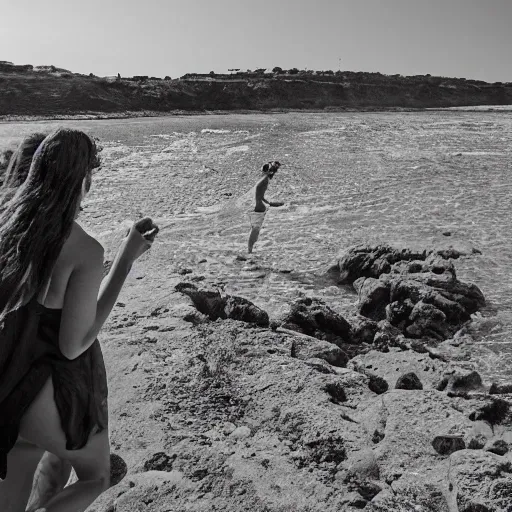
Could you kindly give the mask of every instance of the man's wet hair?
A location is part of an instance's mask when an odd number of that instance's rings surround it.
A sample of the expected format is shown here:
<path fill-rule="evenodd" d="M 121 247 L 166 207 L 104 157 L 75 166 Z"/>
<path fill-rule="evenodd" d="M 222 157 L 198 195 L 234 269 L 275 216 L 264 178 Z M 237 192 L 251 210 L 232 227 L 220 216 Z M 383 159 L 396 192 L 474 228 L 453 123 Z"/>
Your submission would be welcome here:
<path fill-rule="evenodd" d="M 267 173 L 269 172 L 271 168 L 277 168 L 276 171 L 278 170 L 281 165 L 280 162 L 276 161 L 271 161 L 263 165 L 261 170 L 263 173 Z"/>

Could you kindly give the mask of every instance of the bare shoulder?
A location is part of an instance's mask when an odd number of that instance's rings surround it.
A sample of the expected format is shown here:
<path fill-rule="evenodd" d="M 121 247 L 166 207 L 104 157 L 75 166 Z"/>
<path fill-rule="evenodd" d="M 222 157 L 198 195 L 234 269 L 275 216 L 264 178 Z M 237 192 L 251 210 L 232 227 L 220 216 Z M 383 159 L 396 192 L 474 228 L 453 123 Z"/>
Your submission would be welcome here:
<path fill-rule="evenodd" d="M 84 230 L 80 225 L 75 222 L 73 225 L 71 232 L 63 248 L 63 253 L 77 263 L 86 263 L 95 265 L 103 262 L 104 250 L 103 246 L 93 237 Z"/>

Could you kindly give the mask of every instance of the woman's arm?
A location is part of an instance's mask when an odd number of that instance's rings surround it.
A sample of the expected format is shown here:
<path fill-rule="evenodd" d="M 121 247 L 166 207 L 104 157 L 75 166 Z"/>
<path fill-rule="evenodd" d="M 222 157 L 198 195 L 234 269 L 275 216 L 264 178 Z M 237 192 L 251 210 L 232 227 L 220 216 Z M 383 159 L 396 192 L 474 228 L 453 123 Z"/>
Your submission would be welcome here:
<path fill-rule="evenodd" d="M 62 354 L 69 359 L 75 359 L 91 345 L 95 338 L 89 341 L 89 335 L 95 322 L 97 311 L 98 294 L 103 273 L 103 249 L 97 241 L 93 240 L 80 246 L 81 254 L 81 259 L 72 271 L 66 288 L 59 332 L 59 344 Z"/>
<path fill-rule="evenodd" d="M 117 254 L 109 273 L 102 281 L 103 267 L 103 248 L 95 241 L 88 246 L 81 263 L 72 273 L 66 290 L 59 336 L 59 342 L 62 354 L 69 359 L 73 359 L 79 356 L 92 345 L 113 307 L 134 261 L 151 246 L 151 242 L 144 238 L 133 226 Z"/>

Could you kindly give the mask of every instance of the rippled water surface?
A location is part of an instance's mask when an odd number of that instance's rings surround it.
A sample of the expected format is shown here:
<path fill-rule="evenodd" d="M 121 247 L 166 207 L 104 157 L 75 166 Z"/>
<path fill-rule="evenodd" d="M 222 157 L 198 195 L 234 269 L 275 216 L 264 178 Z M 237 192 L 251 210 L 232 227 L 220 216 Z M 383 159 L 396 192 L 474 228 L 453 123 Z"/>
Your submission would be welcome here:
<path fill-rule="evenodd" d="M 503 379 L 512 374 L 512 240 L 511 215 L 512 112 L 451 112 L 239 115 L 199 116 L 68 122 L 60 123 L 79 127 L 104 140 L 103 166 L 95 178 L 95 187 L 86 203 L 83 221 L 93 232 L 108 234 L 116 224 L 142 213 L 154 215 L 163 227 L 159 242 L 152 248 L 152 256 L 162 262 L 162 280 L 169 264 L 189 267 L 224 286 L 226 290 L 242 294 L 273 313 L 283 310 L 288 302 L 303 292 L 322 296 L 341 311 L 354 311 L 355 296 L 348 290 L 337 288 L 317 277 L 335 261 L 336 253 L 359 242 L 386 242 L 427 247 L 454 244 L 482 251 L 455 262 L 459 278 L 479 285 L 490 305 L 477 322 L 479 335 L 473 351 L 484 374 Z M 244 252 L 248 230 L 247 218 L 232 199 L 242 197 L 256 182 L 262 162 L 278 158 L 284 165 L 269 188 L 268 197 L 286 201 L 286 206 L 269 212 L 252 262 L 236 261 L 235 256 Z M 12 145 L 25 134 L 57 126 L 56 122 L 20 123 L 0 123 L 0 146 Z M 225 202 L 232 213 L 223 225 L 200 208 Z"/>

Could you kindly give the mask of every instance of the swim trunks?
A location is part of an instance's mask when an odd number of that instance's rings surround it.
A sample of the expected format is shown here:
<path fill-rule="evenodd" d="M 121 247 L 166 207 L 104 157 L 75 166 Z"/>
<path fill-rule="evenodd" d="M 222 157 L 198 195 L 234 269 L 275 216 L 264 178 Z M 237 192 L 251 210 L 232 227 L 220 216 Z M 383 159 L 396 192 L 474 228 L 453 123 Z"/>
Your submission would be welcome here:
<path fill-rule="evenodd" d="M 261 228 L 268 210 L 268 207 L 265 208 L 267 209 L 263 212 L 249 211 L 248 214 L 252 229 L 253 228 Z"/>

